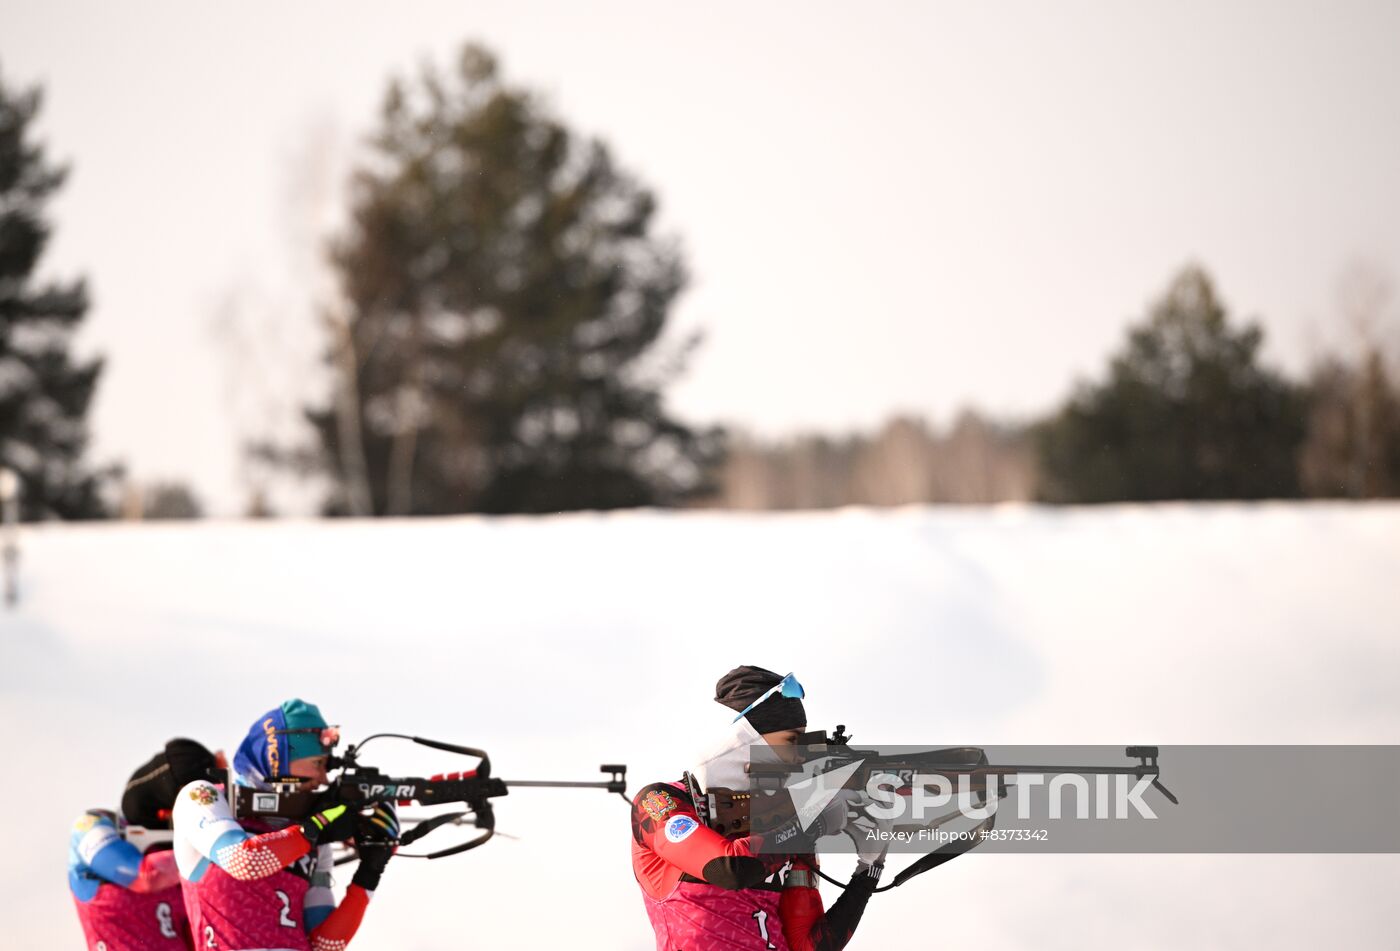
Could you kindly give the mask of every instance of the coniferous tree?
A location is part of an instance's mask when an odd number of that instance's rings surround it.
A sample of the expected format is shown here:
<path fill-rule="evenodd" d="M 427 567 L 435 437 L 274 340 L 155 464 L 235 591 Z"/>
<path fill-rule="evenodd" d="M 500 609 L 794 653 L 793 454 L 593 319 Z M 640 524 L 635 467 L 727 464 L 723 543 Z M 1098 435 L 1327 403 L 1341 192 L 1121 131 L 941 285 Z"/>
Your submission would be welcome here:
<path fill-rule="evenodd" d="M 88 300 L 83 282 L 39 283 L 32 276 L 51 232 L 42 215 L 48 198 L 61 185 L 66 171 L 47 164 L 41 147 L 32 141 L 31 124 L 41 104 L 38 90 L 10 91 L 0 78 L 0 464 L 18 473 L 22 495 L 22 516 L 27 519 L 96 517 L 104 514 L 99 495 L 101 476 L 85 468 L 82 459 L 87 440 L 86 417 L 101 369 L 101 360 L 77 361 L 71 354 L 71 340 L 87 310 Z"/>
<path fill-rule="evenodd" d="M 1111 361 L 1106 381 L 1083 387 L 1038 433 L 1041 467 L 1041 496 L 1051 501 L 1070 502 L 1187 499 L 1253 499 L 1299 495 L 1297 457 L 1304 433 L 1305 404 L 1299 389 L 1258 362 L 1263 333 L 1257 325 L 1232 328 L 1208 276 L 1198 267 L 1188 267 L 1175 279 L 1146 322 L 1130 329 L 1126 346 Z"/>
<path fill-rule="evenodd" d="M 685 275 L 676 249 L 652 234 L 655 201 L 649 191 L 616 165 L 605 145 L 574 136 L 529 93 L 505 84 L 490 53 L 468 45 L 450 78 L 428 69 L 419 84 L 391 84 L 371 158 L 354 179 L 350 228 L 333 249 L 346 307 L 330 362 L 338 381 L 334 404 L 308 412 L 336 489 L 330 510 L 379 514 L 433 514 L 457 512 L 531 512 L 673 504 L 704 485 L 716 440 L 677 421 L 664 408 L 662 390 L 670 375 L 656 348 Z"/>

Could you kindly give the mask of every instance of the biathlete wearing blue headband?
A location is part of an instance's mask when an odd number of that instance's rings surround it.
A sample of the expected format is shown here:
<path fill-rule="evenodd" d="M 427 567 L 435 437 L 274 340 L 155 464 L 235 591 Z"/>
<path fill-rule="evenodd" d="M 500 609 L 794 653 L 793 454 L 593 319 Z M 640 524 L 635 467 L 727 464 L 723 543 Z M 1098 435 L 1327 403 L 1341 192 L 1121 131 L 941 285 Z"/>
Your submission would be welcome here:
<path fill-rule="evenodd" d="M 284 951 L 342 951 L 350 944 L 397 841 L 398 823 L 392 804 L 381 804 L 367 817 L 335 804 L 298 822 L 279 819 L 239 819 L 233 815 L 223 786 L 200 780 L 182 788 L 174 806 L 175 855 L 196 948 L 226 951 L 277 949 Z M 328 726 L 316 706 L 294 699 L 264 714 L 252 726 L 234 758 L 236 782 L 265 790 L 270 780 L 298 778 L 307 790 L 326 783 Z M 332 843 L 353 837 L 361 859 L 343 900 L 336 906 L 331 886 Z"/>
<path fill-rule="evenodd" d="M 861 862 L 847 888 L 829 911 L 824 909 L 818 892 L 815 855 L 762 855 L 754 836 L 725 836 L 702 823 L 685 782 L 661 782 L 644 787 L 634 799 L 632 812 L 633 866 L 660 951 L 838 951 L 847 945 L 877 884 L 880 865 Z M 694 771 L 706 788 L 745 788 L 748 780 L 743 772 L 750 744 L 792 745 L 807 727 L 802 687 L 793 675 L 782 676 L 760 667 L 740 666 L 718 680 L 715 700 L 737 712 L 724 743 Z M 821 818 L 826 835 L 842 830 L 846 819 L 846 801 L 838 796 Z"/>

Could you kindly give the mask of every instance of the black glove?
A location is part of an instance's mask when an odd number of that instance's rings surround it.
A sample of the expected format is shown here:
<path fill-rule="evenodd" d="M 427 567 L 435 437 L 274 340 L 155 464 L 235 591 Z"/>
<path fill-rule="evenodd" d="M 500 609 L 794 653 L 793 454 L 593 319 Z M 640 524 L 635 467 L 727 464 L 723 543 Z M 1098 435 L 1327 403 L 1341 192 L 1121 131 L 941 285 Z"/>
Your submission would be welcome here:
<path fill-rule="evenodd" d="M 391 802 L 379 802 L 369 816 L 357 815 L 354 839 L 359 858 L 359 864 L 351 882 L 369 891 L 374 891 L 378 886 L 382 873 L 398 846 L 399 825 L 395 804 Z"/>
<path fill-rule="evenodd" d="M 300 823 L 300 827 L 304 836 L 314 847 L 323 844 L 345 840 L 355 835 L 356 829 L 355 821 L 357 814 L 350 810 L 344 804 L 336 804 L 314 813 Z"/>

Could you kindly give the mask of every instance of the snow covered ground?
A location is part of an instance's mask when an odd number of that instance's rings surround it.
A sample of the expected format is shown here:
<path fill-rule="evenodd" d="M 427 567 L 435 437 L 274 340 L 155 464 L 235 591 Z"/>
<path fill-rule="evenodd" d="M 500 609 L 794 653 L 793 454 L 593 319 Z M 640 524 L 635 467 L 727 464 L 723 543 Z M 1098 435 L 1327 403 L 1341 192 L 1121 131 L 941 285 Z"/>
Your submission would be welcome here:
<path fill-rule="evenodd" d="M 22 606 L 0 616 L 0 711 L 4 727 L 0 808 L 9 860 L 0 865 L 0 947 L 49 950 L 82 945 L 62 873 L 68 823 L 84 806 L 116 805 L 126 775 L 172 734 L 187 734 L 231 750 L 253 718 L 292 694 L 317 702 L 350 739 L 388 729 L 486 747 L 505 778 L 592 778 L 600 762 L 627 761 L 632 785 L 677 775 L 729 720 L 709 698 L 717 676 L 740 662 L 799 672 L 814 727 L 846 723 L 859 740 L 875 743 L 1400 743 L 1400 505 L 1265 505 L 1048 509 L 1013 507 L 758 515 L 632 513 L 531 519 L 47 526 L 22 532 Z M 1397 856 L 973 856 L 874 900 L 853 948 L 1393 947 Z M 390 951 L 545 948 L 639 951 L 653 947 L 628 859 L 627 808 L 599 791 L 519 791 L 499 803 L 499 828 L 517 837 L 444 862 L 394 862 L 354 947 Z M 387 746 L 374 759 L 396 772 L 432 768 L 437 760 Z"/>

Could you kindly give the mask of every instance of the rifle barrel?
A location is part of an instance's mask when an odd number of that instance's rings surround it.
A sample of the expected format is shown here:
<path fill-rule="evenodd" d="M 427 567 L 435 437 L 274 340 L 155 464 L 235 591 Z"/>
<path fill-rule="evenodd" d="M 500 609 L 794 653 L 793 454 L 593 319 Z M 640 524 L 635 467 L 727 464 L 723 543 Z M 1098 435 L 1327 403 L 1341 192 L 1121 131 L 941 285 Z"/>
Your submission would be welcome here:
<path fill-rule="evenodd" d="M 1016 773 L 1079 773 L 1141 775 L 1157 775 L 1160 771 L 1158 766 L 1059 766 L 1037 765 L 993 765 L 968 769 L 945 770 L 948 772 L 989 773 L 1009 774 Z"/>
<path fill-rule="evenodd" d="M 1160 776 L 1160 768 L 1154 765 L 1142 766 L 1071 766 L 1049 765 L 1021 765 L 951 766 L 945 767 L 934 764 L 926 764 L 914 768 L 920 773 L 949 777 L 970 777 L 979 781 L 992 774 L 1008 781 L 1022 774 L 1074 774 L 1125 775 L 1140 778 L 1155 778 Z M 910 769 L 906 766 L 886 767 L 877 765 L 871 768 L 873 772 L 890 772 L 894 769 Z"/>
<path fill-rule="evenodd" d="M 504 780 L 507 787 L 565 788 L 597 788 L 610 790 L 614 784 L 609 781 L 560 781 L 526 780 L 521 781 L 511 780 Z"/>

